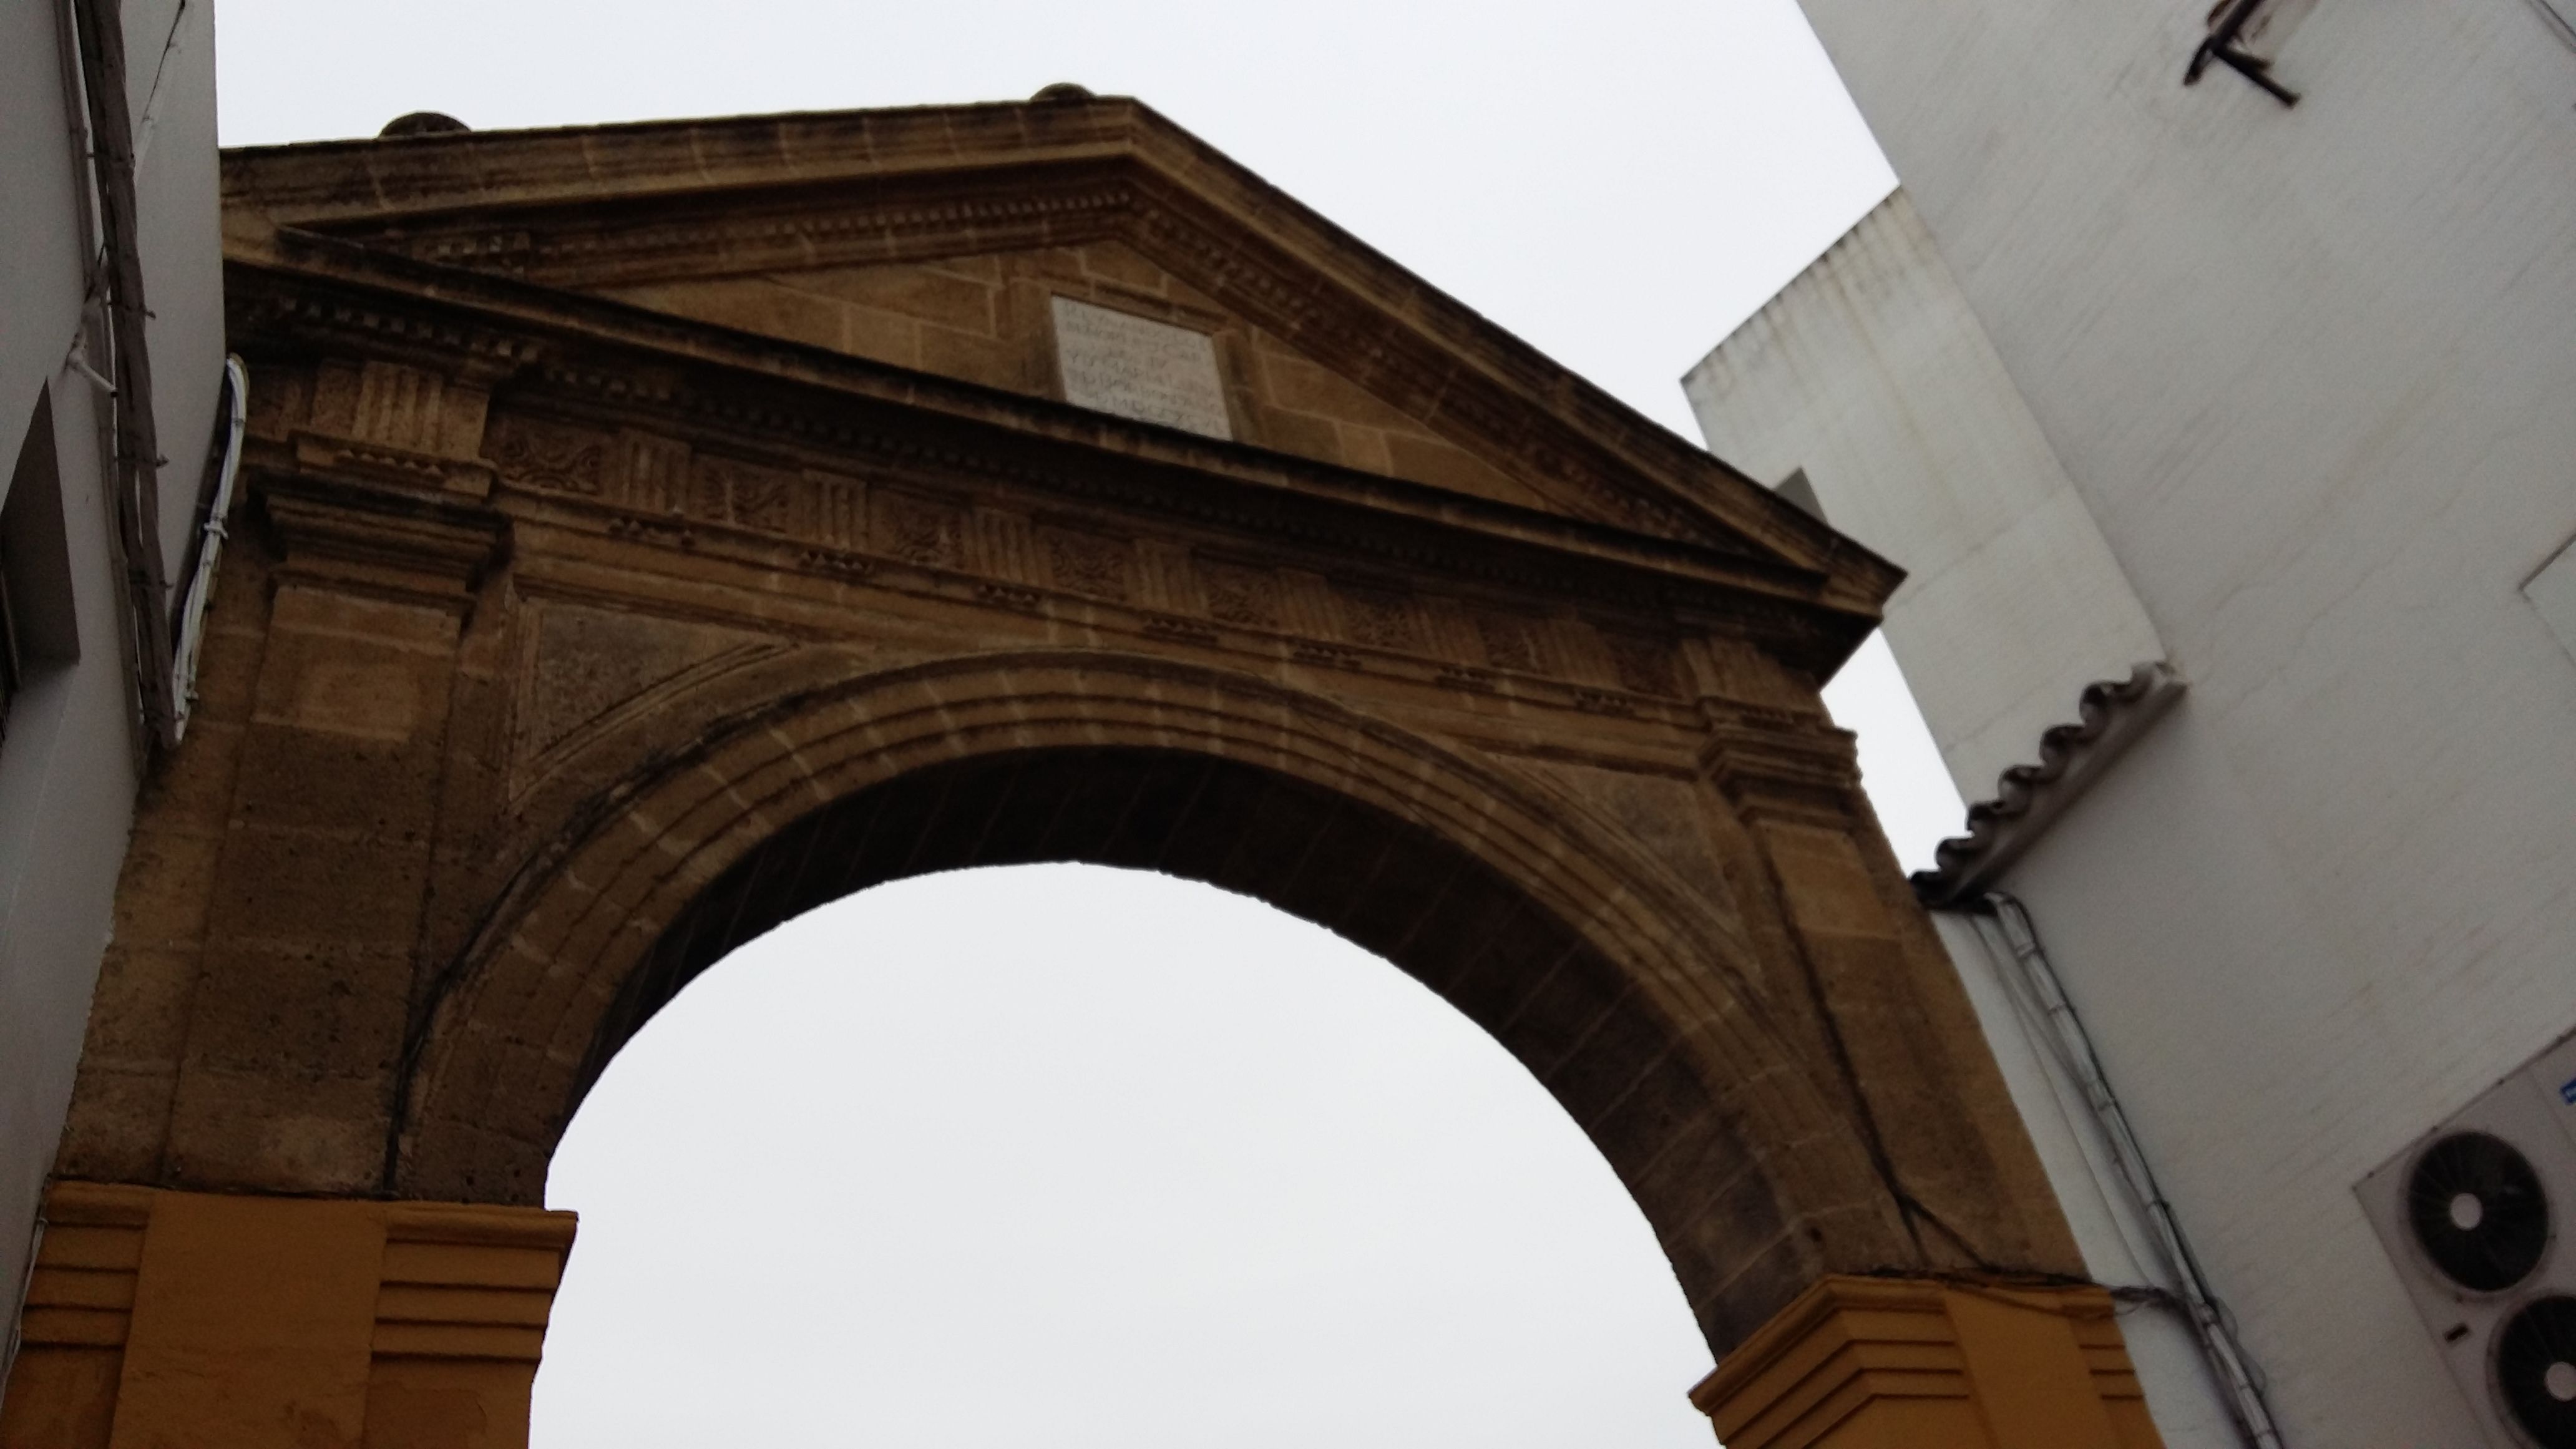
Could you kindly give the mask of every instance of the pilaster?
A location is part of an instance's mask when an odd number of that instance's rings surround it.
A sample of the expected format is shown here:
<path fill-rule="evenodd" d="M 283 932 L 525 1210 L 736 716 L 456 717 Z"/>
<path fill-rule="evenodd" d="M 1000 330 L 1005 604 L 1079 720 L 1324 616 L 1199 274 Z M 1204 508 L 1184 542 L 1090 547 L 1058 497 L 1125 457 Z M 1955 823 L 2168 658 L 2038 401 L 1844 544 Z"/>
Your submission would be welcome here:
<path fill-rule="evenodd" d="M 350 1193 L 373 1189 L 381 1172 L 385 1124 L 410 1001 L 413 962 L 430 878 L 461 629 L 507 536 L 501 518 L 449 492 L 351 476 L 263 478 L 259 501 L 281 553 L 213 898 L 159 1180 L 225 1190 Z"/>
<path fill-rule="evenodd" d="M 1704 698 L 1711 725 L 1701 765 L 1761 856 L 1760 894 L 1769 895 L 1822 1037 L 1819 1067 L 1841 1080 L 1833 1089 L 1853 1105 L 1854 1124 L 1908 1239 L 1902 1260 L 1834 1263 L 1845 1270 L 1935 1266 L 1955 1269 L 2076 1272 L 2082 1263 L 2046 1196 L 2045 1184 L 1952 966 L 1923 921 L 1862 794 L 1853 740 L 1817 714 Z M 1998 1180 L 2015 1185 L 2008 1195 L 1993 1190 Z"/>

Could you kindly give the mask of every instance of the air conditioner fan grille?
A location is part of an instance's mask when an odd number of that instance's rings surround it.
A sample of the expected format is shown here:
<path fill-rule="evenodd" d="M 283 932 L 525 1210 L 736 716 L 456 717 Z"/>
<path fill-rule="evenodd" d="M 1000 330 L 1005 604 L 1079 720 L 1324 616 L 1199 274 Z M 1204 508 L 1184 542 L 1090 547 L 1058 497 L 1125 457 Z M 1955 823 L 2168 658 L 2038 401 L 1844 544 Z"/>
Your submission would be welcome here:
<path fill-rule="evenodd" d="M 2524 1280 L 2539 1264 L 2549 1242 L 2549 1204 L 2538 1177 L 2525 1156 L 2497 1136 L 2467 1130 L 2439 1139 L 2420 1156 L 2407 1184 L 2406 1207 L 2410 1229 L 2435 1266 L 2459 1285 L 2475 1292 L 2500 1292 Z"/>
<path fill-rule="evenodd" d="M 2531 1302 L 2509 1320 L 2498 1339 L 2494 1367 L 2498 1392 L 2516 1423 L 2542 1449 L 2576 1449 L 2576 1297 L 2554 1295 Z"/>

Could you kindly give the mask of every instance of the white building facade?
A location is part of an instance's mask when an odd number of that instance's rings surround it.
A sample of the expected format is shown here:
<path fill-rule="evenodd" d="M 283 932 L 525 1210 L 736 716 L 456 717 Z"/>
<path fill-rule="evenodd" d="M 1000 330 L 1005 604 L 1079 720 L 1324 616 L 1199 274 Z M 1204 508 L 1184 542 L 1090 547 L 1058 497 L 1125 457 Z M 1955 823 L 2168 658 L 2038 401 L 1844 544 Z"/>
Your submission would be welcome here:
<path fill-rule="evenodd" d="M 2231 1329 L 2214 1368 L 2182 1312 L 2147 1304 L 2127 1320 L 2168 1444 L 2277 1443 L 2407 1449 L 2554 1443 L 2551 1413 L 2576 1427 L 2576 1364 L 2547 1376 L 2533 1429 L 2498 1394 L 2504 1325 L 2539 1299 L 2576 1291 L 2576 1194 L 2565 1194 L 2537 1264 L 2501 1291 L 2461 1291 L 2364 1211 L 2426 1137 L 2576 1027 L 2576 554 L 2576 162 L 2576 38 L 2552 0 L 2428 0 L 2402 7 L 2296 0 L 2203 7 L 1802 0 L 1904 186 L 1685 380 L 1712 449 L 1759 477 L 1804 476 L 1830 522 L 1910 569 L 1886 633 L 1964 798 L 1995 801 L 1926 886 L 1948 938 L 2098 1277 L 2191 1297 L 2084 1080 L 2096 1060 Z M 2054 979 L 2089 1032 L 2090 1059 L 2047 1008 Z M 2044 953 L 1986 899 L 1992 890 L 2026 905 Z M 2258 1393 L 2230 1385 L 2226 1352 L 2238 1350 Z"/>
<path fill-rule="evenodd" d="M 0 0 L 0 477 L 0 1014 L 0 1274 L 11 1348 L 41 1193 L 62 1131 L 138 790 L 156 746 L 183 725 L 185 621 L 203 547 L 200 520 L 219 485 L 224 437 L 239 387 L 226 381 L 220 272 L 213 21 L 209 0 Z"/>

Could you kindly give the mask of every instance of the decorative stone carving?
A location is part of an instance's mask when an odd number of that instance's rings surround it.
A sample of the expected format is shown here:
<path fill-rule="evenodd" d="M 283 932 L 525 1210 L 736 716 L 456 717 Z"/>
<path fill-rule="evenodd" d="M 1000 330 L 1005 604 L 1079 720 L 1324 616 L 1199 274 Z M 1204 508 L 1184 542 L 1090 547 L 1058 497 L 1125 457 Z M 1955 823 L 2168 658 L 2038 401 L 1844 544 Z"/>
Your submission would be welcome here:
<path fill-rule="evenodd" d="M 793 499 L 798 479 L 794 473 L 738 459 L 701 456 L 696 462 L 701 483 L 708 491 L 710 515 L 728 518 L 737 526 L 764 532 L 785 533 L 793 531 Z M 712 500 L 719 495 L 725 500 L 719 512 Z"/>
<path fill-rule="evenodd" d="M 621 434 L 623 470 L 616 503 L 638 512 L 657 515 L 681 514 L 687 501 L 690 472 L 690 449 L 684 442 L 630 429 Z"/>
<path fill-rule="evenodd" d="M 809 501 L 808 526 L 809 535 L 830 550 L 850 550 L 865 542 L 865 486 L 859 479 L 808 469 L 804 474 L 804 490 Z"/>
<path fill-rule="evenodd" d="M 1221 622 L 1267 629 L 1279 625 L 1278 582 L 1274 572 L 1260 568 L 1216 559 L 1200 558 L 1196 567 L 1211 617 Z"/>
<path fill-rule="evenodd" d="M 964 510 L 912 494 L 875 490 L 876 535 L 886 552 L 909 563 L 945 568 L 957 567 L 963 556 Z"/>
<path fill-rule="evenodd" d="M 1345 637 L 1357 643 L 1388 650 L 1411 651 L 1421 648 L 1421 627 L 1409 595 L 1373 585 L 1346 583 L 1337 589 Z"/>
<path fill-rule="evenodd" d="M 1678 696 L 1672 644 L 1668 640 L 1621 630 L 1602 629 L 1598 631 L 1619 683 L 1623 688 L 1640 693 L 1664 696 Z"/>
<path fill-rule="evenodd" d="M 1050 577 L 1056 586 L 1077 593 L 1123 602 L 1131 593 L 1132 550 L 1125 541 L 1097 533 L 1064 528 L 1049 528 L 1041 531 Z"/>
<path fill-rule="evenodd" d="M 1537 621 L 1521 616 L 1487 610 L 1474 613 L 1473 622 L 1487 662 L 1496 668 L 1528 673 L 1538 673 L 1543 667 L 1540 652 L 1541 628 Z"/>
<path fill-rule="evenodd" d="M 496 426 L 492 458 L 503 478 L 515 486 L 594 497 L 602 491 L 611 440 L 598 433 L 513 417 Z"/>
<path fill-rule="evenodd" d="M 968 543 L 964 566 L 987 579 L 987 597 L 1007 600 L 1013 608 L 1033 606 L 1039 596 L 1025 585 L 1039 581 L 1031 527 L 1026 516 L 1007 510 L 986 507 L 973 509 L 968 516 Z M 996 593 L 991 590 L 1006 586 L 1007 592 Z"/>

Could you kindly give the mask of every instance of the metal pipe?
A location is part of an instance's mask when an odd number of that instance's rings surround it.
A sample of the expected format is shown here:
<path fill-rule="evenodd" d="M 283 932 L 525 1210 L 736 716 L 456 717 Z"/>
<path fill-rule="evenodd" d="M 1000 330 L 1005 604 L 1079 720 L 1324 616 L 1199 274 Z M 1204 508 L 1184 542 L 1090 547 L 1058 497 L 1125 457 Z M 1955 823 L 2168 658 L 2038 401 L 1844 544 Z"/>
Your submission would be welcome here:
<path fill-rule="evenodd" d="M 126 585 L 124 602 L 139 706 L 155 741 L 166 746 L 176 741 L 170 692 L 173 642 L 166 604 L 168 588 L 160 540 L 157 443 L 135 191 L 134 151 L 119 0 L 70 0 L 85 99 L 103 262 L 98 280 L 104 287 L 109 338 L 117 532 Z"/>
<path fill-rule="evenodd" d="M 187 581 L 176 612 L 171 695 L 173 709 L 172 742 L 182 739 L 191 714 L 206 614 L 210 606 L 246 430 L 246 370 L 238 355 L 226 358 L 224 370 L 225 406 L 218 421 L 223 430 L 214 444 L 207 494 L 199 509 L 198 526 L 185 572 Z"/>
<path fill-rule="evenodd" d="M 2249 1443 L 2260 1449 L 2282 1449 L 2283 1441 L 2267 1404 L 2259 1371 L 2237 1340 L 2111 1086 L 2092 1041 L 2045 952 L 2026 907 L 2006 892 L 1990 891 L 1983 900 L 1996 916 L 2023 979 L 2050 1019 L 2061 1061 L 2080 1079 L 2087 1101 L 2110 1147 L 2124 1184 L 2150 1225 L 2189 1322 L 2207 1360 L 2227 1390 L 2230 1407 Z"/>

